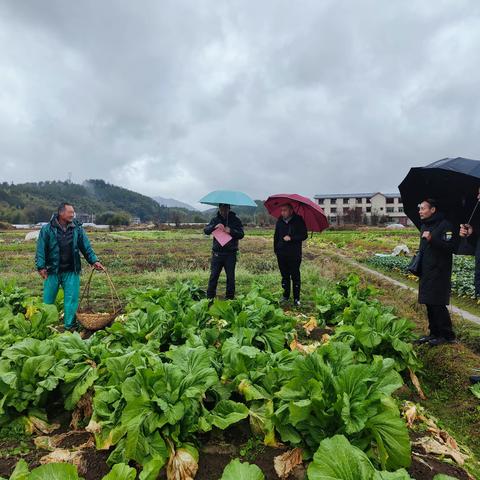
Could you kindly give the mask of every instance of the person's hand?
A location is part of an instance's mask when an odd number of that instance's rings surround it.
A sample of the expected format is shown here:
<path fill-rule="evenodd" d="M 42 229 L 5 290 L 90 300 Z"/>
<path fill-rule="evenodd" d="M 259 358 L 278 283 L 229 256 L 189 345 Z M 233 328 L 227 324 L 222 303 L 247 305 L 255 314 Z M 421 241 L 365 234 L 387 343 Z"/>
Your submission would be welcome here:
<path fill-rule="evenodd" d="M 471 225 L 467 224 L 461 224 L 460 229 L 460 236 L 463 237 L 468 237 L 472 235 L 473 231 L 473 229 Z"/>
<path fill-rule="evenodd" d="M 422 235 L 422 238 L 424 238 L 428 241 L 430 241 L 432 237 L 430 231 L 424 231 Z"/>
<path fill-rule="evenodd" d="M 226 233 L 230 233 L 231 232 L 230 227 L 229 228 L 228 226 L 224 228 L 224 230 Z"/>
<path fill-rule="evenodd" d="M 46 270 L 45 268 L 43 269 L 38 270 L 39 275 L 43 278 L 42 279 L 46 280 L 48 276 L 47 268 Z"/>
<path fill-rule="evenodd" d="M 222 223 L 218 223 L 215 227 L 214 229 L 216 230 L 219 229 L 225 230 L 225 228 L 223 224 Z"/>
<path fill-rule="evenodd" d="M 283 237 L 283 240 L 289 242 L 287 241 L 291 241 L 291 237 L 288 235 L 287 235 Z"/>
<path fill-rule="evenodd" d="M 91 266 L 96 270 L 103 270 L 101 271 L 105 270 L 105 267 L 101 264 L 103 263 L 101 263 L 97 261 L 98 262 L 96 262 Z"/>

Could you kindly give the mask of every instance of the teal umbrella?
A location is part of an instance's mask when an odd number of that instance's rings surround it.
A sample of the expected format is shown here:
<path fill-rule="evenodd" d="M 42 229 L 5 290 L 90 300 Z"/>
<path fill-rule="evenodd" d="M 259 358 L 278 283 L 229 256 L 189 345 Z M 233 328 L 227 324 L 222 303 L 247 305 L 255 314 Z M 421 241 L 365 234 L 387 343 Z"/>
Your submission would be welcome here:
<path fill-rule="evenodd" d="M 200 203 L 210 205 L 217 206 L 220 204 L 227 204 L 235 206 L 243 206 L 256 207 L 257 205 L 249 196 L 242 192 L 237 191 L 223 190 L 217 190 L 211 192 L 199 200 Z"/>

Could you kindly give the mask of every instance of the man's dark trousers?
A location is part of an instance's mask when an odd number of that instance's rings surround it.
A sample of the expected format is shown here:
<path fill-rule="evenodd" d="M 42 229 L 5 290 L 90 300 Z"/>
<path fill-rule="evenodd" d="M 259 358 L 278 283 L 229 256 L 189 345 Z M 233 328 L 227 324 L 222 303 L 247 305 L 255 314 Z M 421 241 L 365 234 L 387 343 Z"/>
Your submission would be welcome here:
<path fill-rule="evenodd" d="M 278 264 L 282 279 L 282 287 L 284 292 L 283 294 L 285 298 L 290 298 L 291 286 L 293 283 L 293 296 L 294 300 L 300 300 L 301 278 L 300 270 L 301 260 L 301 256 L 297 255 L 277 255 Z"/>
<path fill-rule="evenodd" d="M 450 315 L 448 311 L 447 306 L 443 305 L 434 305 L 426 304 L 429 323 L 430 334 L 438 338 L 444 338 L 448 340 L 455 340 L 455 335 L 453 331 Z"/>
<path fill-rule="evenodd" d="M 214 298 L 216 295 L 217 286 L 220 274 L 223 268 L 225 269 L 226 277 L 226 299 L 233 299 L 235 295 L 235 271 L 237 256 L 237 252 L 223 253 L 219 253 L 213 252 L 211 260 L 211 269 L 207 292 L 207 298 Z"/>

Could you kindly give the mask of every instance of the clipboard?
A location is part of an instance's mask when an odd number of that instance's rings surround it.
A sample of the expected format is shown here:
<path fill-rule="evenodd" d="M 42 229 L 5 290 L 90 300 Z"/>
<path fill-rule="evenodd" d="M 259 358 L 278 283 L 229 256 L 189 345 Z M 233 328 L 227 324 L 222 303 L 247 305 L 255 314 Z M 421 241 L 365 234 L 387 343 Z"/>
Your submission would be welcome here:
<path fill-rule="evenodd" d="M 232 236 L 226 232 L 222 229 L 218 228 L 220 229 L 215 229 L 212 233 L 214 237 L 222 247 L 232 240 Z"/>

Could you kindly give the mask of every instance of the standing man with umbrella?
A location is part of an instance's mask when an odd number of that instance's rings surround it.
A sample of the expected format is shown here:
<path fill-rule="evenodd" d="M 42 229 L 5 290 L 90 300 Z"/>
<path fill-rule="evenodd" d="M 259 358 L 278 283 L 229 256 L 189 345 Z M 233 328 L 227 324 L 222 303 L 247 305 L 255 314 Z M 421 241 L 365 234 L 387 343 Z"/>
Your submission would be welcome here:
<path fill-rule="evenodd" d="M 480 201 L 480 188 L 478 189 L 477 202 L 467 223 L 460 226 L 460 237 L 467 239 L 474 249 L 475 259 L 475 275 L 474 279 L 475 289 L 475 294 L 476 298 L 480 297 L 480 222 L 475 217 L 475 214 L 478 208 Z M 480 383 L 480 374 L 470 376 L 471 383 Z M 475 218 L 475 221 L 471 220 Z"/>
<path fill-rule="evenodd" d="M 210 274 L 207 291 L 207 297 L 210 299 L 215 299 L 218 282 L 222 269 L 225 269 L 226 277 L 227 281 L 226 286 L 226 299 L 232 300 L 235 295 L 235 271 L 239 242 L 244 236 L 244 232 L 242 222 L 231 209 L 231 205 L 246 206 L 257 207 L 256 203 L 246 195 L 241 192 L 229 191 L 214 191 L 202 198 L 199 202 L 210 205 L 218 205 L 218 212 L 204 229 L 204 232 L 207 236 L 213 234 L 213 241 Z"/>
<path fill-rule="evenodd" d="M 293 297 L 295 306 L 300 306 L 300 300 L 301 280 L 300 267 L 302 256 L 302 242 L 307 239 L 308 230 L 320 232 L 329 227 L 328 221 L 322 209 L 311 200 L 306 197 L 296 194 L 277 194 L 269 197 L 265 202 L 265 206 L 271 215 L 278 218 L 274 236 L 274 248 L 282 278 L 283 297 L 282 301 L 288 301 L 293 285 Z"/>
<path fill-rule="evenodd" d="M 276 224 L 274 238 L 274 251 L 277 257 L 278 264 L 282 279 L 283 297 L 281 302 L 288 302 L 291 290 L 291 284 L 293 287 L 293 302 L 296 307 L 300 306 L 301 277 L 300 268 L 302 257 L 302 242 L 307 239 L 308 234 L 305 222 L 301 216 L 295 213 L 291 204 L 288 203 L 281 206 L 281 215 L 278 219 Z"/>
<path fill-rule="evenodd" d="M 436 314 L 433 321 L 442 319 L 447 326 L 444 336 L 446 340 L 454 338 L 447 309 L 450 292 L 451 256 L 453 251 L 457 251 L 458 244 L 457 239 L 461 224 L 470 223 L 474 211 L 480 178 L 480 161 L 461 157 L 442 159 L 422 167 L 413 167 L 399 186 L 405 213 L 420 230 L 429 232 L 434 239 L 421 240 L 428 246 L 427 259 L 422 261 L 422 269 L 427 262 L 427 271 L 431 270 L 430 274 L 437 278 L 437 282 L 428 281 L 431 286 L 437 285 L 442 292 L 436 299 Z M 434 208 L 427 202 L 421 201 L 428 197 L 437 199 L 438 203 Z M 444 221 L 449 224 L 447 228 L 445 223 L 441 226 L 432 224 L 444 214 Z M 443 339 L 437 340 L 421 337 L 420 342 L 443 343 Z M 434 254 L 440 258 L 438 269 L 435 273 L 435 261 L 431 261 Z M 418 206 L 422 202 L 422 208 L 419 213 Z M 444 238 L 434 238 L 443 233 Z M 437 303 L 441 296 L 443 305 Z M 433 216 L 432 209 L 438 214 Z M 449 240 L 450 234 L 455 238 Z M 429 321 L 431 316 L 429 312 Z"/>
<path fill-rule="evenodd" d="M 453 230 L 453 226 L 438 209 L 437 202 L 433 199 L 426 199 L 419 205 L 419 215 L 422 222 L 420 243 L 421 261 L 419 275 L 419 304 L 426 304 L 430 334 L 419 339 L 417 343 L 428 343 L 432 346 L 437 346 L 444 343 L 452 343 L 455 339 L 451 319 L 447 306 L 450 302 L 451 281 L 453 254 L 457 246 Z"/>
<path fill-rule="evenodd" d="M 476 217 L 475 213 L 477 212 L 480 201 L 480 187 L 477 196 L 477 202 L 467 223 L 460 225 L 460 237 L 465 238 L 471 246 L 475 257 L 475 276 L 474 280 L 475 288 L 475 296 L 480 298 L 480 223 Z"/>

